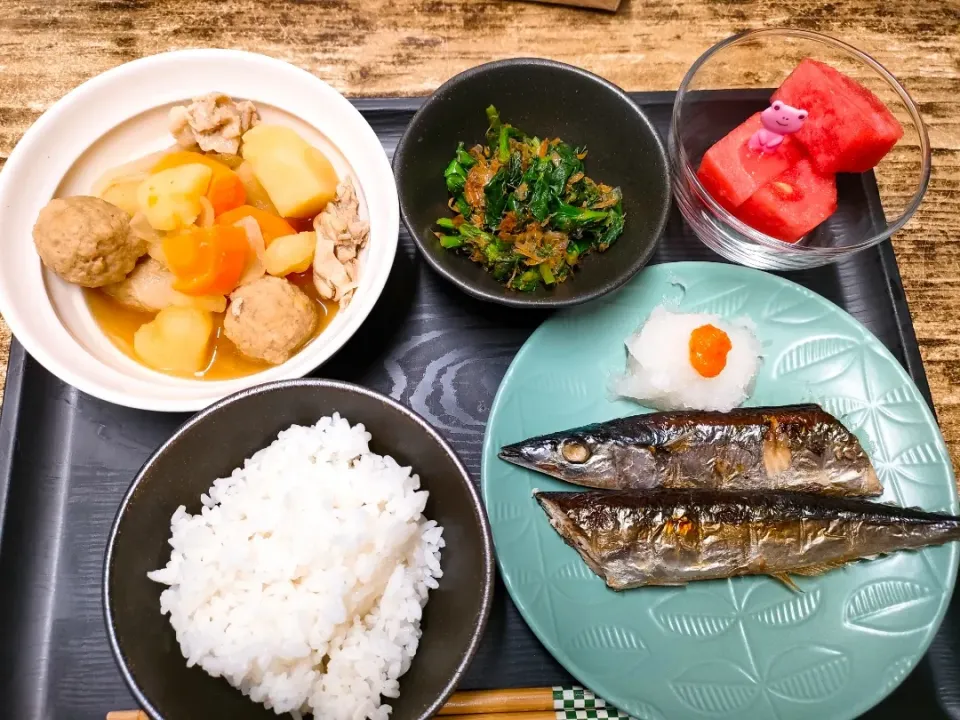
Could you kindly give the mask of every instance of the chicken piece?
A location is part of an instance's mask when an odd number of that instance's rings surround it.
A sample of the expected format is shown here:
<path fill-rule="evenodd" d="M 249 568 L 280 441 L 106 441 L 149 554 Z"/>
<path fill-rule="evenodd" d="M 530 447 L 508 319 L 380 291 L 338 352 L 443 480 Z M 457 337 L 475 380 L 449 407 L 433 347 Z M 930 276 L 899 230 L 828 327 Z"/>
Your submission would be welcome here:
<path fill-rule="evenodd" d="M 339 302 L 342 307 L 346 307 L 353 294 L 355 286 L 346 269 L 335 256 L 335 241 L 322 233 L 318 227 L 316 246 L 313 261 L 313 277 L 315 286 L 321 298 L 328 300 Z"/>
<path fill-rule="evenodd" d="M 242 135 L 259 122 L 259 113 L 251 101 L 234 102 L 230 97 L 221 93 L 212 93 L 193 99 L 189 106 L 176 106 L 171 109 L 169 115 L 169 130 L 180 146 L 186 148 L 193 148 L 197 146 L 204 152 L 215 152 L 227 155 L 237 155 Z"/>
<path fill-rule="evenodd" d="M 175 276 L 157 260 L 148 256 L 138 264 L 130 274 L 122 281 L 103 286 L 102 291 L 121 304 L 132 309 L 147 312 L 157 312 L 171 306 L 188 307 L 211 312 L 223 312 L 226 307 L 226 298 L 221 295 L 191 296 L 174 290 Z"/>
<path fill-rule="evenodd" d="M 357 287 L 359 271 L 358 265 L 360 252 L 368 240 L 369 224 L 359 218 L 359 200 L 350 178 L 346 178 L 338 187 L 336 199 L 327 205 L 323 212 L 316 217 L 314 223 L 317 238 L 313 264 L 313 280 L 321 298 L 338 302 L 341 309 L 347 307 Z"/>
<path fill-rule="evenodd" d="M 137 261 L 146 251 L 146 243 L 137 235 L 131 232 L 130 217 L 127 212 L 99 198 L 84 196 L 52 199 L 40 212 L 33 230 L 34 243 L 44 265 L 68 282 L 86 287 L 98 287 L 122 280 L 134 267 Z"/>
<path fill-rule="evenodd" d="M 265 276 L 235 290 L 230 297 L 230 302 L 223 324 L 225 336 L 245 355 L 277 365 L 281 364 L 290 358 L 311 336 L 318 320 L 316 306 L 305 293 L 287 280 L 271 276 Z"/>

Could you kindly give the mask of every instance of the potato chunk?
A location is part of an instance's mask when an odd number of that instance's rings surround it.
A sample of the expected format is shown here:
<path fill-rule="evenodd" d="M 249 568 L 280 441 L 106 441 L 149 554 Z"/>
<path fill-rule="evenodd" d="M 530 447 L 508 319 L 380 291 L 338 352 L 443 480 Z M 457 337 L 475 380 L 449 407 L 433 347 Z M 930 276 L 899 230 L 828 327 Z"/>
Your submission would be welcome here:
<path fill-rule="evenodd" d="M 209 345 L 213 331 L 213 321 L 210 313 L 190 307 L 169 307 L 160 311 L 153 321 L 143 324 L 134 335 L 134 349 L 139 358 L 146 364 L 161 371 L 187 373 L 195 373 L 203 370 L 208 364 L 210 357 Z"/>
<path fill-rule="evenodd" d="M 316 242 L 316 234 L 312 231 L 275 238 L 265 251 L 264 261 L 267 273 L 278 277 L 282 277 L 292 273 L 299 273 L 307 270 L 313 259 Z"/>
<path fill-rule="evenodd" d="M 140 184 L 137 193 L 137 199 L 139 207 L 153 228 L 162 231 L 172 231 L 193 223 L 203 210 L 201 199 L 206 193 L 212 176 L 212 168 L 199 163 L 184 165 L 163 170 L 150 176 Z"/>
<path fill-rule="evenodd" d="M 283 126 L 260 124 L 247 131 L 243 136 L 242 155 L 250 164 L 256 178 L 266 191 L 272 203 L 283 217 L 311 217 L 321 211 L 325 205 L 335 197 L 338 180 L 336 172 L 329 160 L 317 149 L 310 145 L 292 129 Z"/>
<path fill-rule="evenodd" d="M 139 205 L 137 197 L 139 188 L 142 183 L 143 179 L 123 179 L 115 182 L 106 187 L 98 196 L 102 199 L 120 208 L 126 212 L 132 217 L 139 211 Z"/>

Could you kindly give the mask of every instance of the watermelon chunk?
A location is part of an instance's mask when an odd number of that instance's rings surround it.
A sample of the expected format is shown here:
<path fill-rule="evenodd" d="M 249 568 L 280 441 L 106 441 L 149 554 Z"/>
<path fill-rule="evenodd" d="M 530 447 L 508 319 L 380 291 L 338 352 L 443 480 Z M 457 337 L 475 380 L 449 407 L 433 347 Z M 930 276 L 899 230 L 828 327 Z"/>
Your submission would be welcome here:
<path fill-rule="evenodd" d="M 772 101 L 780 100 L 794 107 L 805 109 L 809 114 L 803 126 L 794 136 L 804 147 L 818 169 L 824 173 L 851 172 L 864 172 L 874 168 L 903 135 L 903 128 L 883 102 L 868 89 L 829 65 L 806 57 L 793 71 L 773 95 Z"/>
<path fill-rule="evenodd" d="M 820 174 L 809 159 L 804 158 L 760 189 L 736 210 L 735 214 L 748 225 L 766 234 L 788 242 L 796 242 L 831 215 L 837 209 L 837 190 L 834 175 Z"/>
<path fill-rule="evenodd" d="M 748 143 L 752 135 L 762 127 L 760 113 L 756 113 L 716 143 L 705 153 L 698 170 L 698 178 L 710 194 L 722 206 L 731 211 L 739 206 L 765 184 L 779 175 L 803 157 L 803 151 L 791 136 L 785 137 L 783 143 L 774 151 L 765 153 L 749 149 Z"/>

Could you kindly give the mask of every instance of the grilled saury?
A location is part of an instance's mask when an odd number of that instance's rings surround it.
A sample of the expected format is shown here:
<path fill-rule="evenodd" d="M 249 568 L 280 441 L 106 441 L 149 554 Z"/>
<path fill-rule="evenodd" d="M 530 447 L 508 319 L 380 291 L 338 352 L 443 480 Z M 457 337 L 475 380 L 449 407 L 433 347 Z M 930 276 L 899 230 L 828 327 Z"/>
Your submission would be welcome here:
<path fill-rule="evenodd" d="M 960 518 L 844 497 L 829 497 L 790 492 L 654 490 L 642 491 L 537 492 L 533 493 L 558 533 L 612 589 L 621 590 L 647 585 L 680 585 L 692 581 L 760 574 L 775 576 L 792 586 L 789 575 L 815 575 L 857 559 L 960 540 Z"/>
<path fill-rule="evenodd" d="M 740 408 L 729 412 L 679 411 L 638 415 L 536 437 L 500 449 L 501 459 L 580 485 L 604 489 L 696 488 L 739 490 L 767 489 L 812 492 L 837 495 L 879 495 L 883 490 L 869 459 L 856 437 L 835 418 L 815 404 L 777 407 Z"/>

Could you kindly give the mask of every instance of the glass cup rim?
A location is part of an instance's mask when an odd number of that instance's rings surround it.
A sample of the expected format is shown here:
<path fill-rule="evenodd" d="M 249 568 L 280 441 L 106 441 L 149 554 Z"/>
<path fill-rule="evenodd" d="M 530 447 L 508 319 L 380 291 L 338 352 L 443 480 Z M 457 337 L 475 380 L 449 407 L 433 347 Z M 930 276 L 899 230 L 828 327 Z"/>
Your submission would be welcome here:
<path fill-rule="evenodd" d="M 815 255 L 826 258 L 836 258 L 876 245 L 904 227 L 916 212 L 928 188 L 931 174 L 931 150 L 928 132 L 915 102 L 892 73 L 868 54 L 845 42 L 830 36 L 813 31 L 782 27 L 743 31 L 715 44 L 698 57 L 688 70 L 678 88 L 672 112 L 668 146 L 678 182 L 685 182 L 718 219 L 746 238 L 764 247 L 794 254 Z M 910 201 L 895 221 L 880 232 L 856 244 L 829 248 L 798 246 L 755 230 L 721 206 L 704 187 L 695 173 L 677 132 L 680 120 L 680 109 L 692 80 L 703 65 L 722 50 L 752 39 L 777 36 L 797 37 L 826 45 L 850 54 L 875 71 L 896 93 L 903 103 L 918 133 L 921 158 L 920 182 Z"/>

